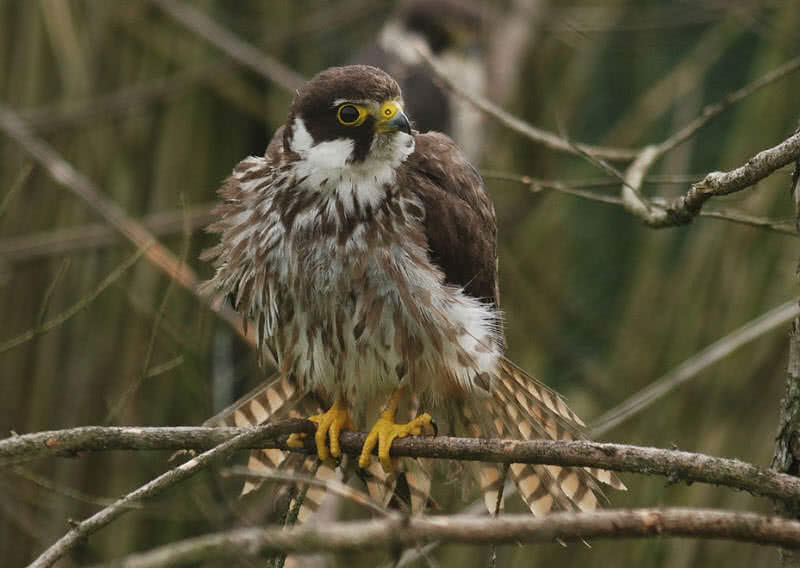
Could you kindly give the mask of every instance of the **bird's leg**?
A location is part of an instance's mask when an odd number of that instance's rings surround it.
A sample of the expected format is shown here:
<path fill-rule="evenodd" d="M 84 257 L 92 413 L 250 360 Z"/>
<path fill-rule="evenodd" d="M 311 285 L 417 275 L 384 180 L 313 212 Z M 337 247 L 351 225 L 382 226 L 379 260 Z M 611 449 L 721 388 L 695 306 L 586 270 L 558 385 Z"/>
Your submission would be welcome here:
<path fill-rule="evenodd" d="M 348 410 L 338 395 L 328 411 L 307 418 L 318 425 L 315 436 L 318 458 L 324 462 L 331 457 L 338 458 L 341 454 L 339 443 L 339 435 L 342 429 L 355 429 Z M 303 439 L 306 434 L 292 434 L 287 441 L 288 446 L 298 448 L 303 447 Z M 329 447 L 325 445 L 328 438 Z"/>
<path fill-rule="evenodd" d="M 377 443 L 378 447 L 378 456 L 384 471 L 388 473 L 392 471 L 392 466 L 389 454 L 389 450 L 394 439 L 405 437 L 409 435 L 419 435 L 423 433 L 423 427 L 432 424 L 431 416 L 427 413 L 418 416 L 405 424 L 398 424 L 394 422 L 397 409 L 404 387 L 399 387 L 393 393 L 388 403 L 375 424 L 370 431 L 364 444 L 359 459 L 359 468 L 368 468 L 371 462 L 371 454 Z"/>

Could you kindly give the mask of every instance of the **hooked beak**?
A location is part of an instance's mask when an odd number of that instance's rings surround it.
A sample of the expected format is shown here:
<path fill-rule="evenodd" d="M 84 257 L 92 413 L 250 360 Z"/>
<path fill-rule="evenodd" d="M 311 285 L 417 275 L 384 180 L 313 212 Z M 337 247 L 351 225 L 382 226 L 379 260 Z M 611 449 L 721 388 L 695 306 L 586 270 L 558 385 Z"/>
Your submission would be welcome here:
<path fill-rule="evenodd" d="M 409 120 L 407 116 L 403 111 L 401 106 L 396 101 L 386 101 L 381 107 L 379 111 L 379 115 L 376 120 L 376 124 L 375 129 L 377 133 L 382 134 L 391 133 L 401 131 L 411 135 L 411 128 Z"/>

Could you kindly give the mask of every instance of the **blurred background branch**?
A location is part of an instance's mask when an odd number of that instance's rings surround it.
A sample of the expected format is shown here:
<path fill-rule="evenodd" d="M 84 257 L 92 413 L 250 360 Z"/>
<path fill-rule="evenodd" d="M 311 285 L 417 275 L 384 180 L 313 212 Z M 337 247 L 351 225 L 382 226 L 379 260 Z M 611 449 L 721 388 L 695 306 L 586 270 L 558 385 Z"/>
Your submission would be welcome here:
<path fill-rule="evenodd" d="M 264 553 L 282 551 L 305 553 L 319 551 L 342 552 L 417 546 L 434 539 L 447 542 L 474 545 L 487 544 L 572 542 L 606 538 L 653 538 L 676 537 L 719 539 L 765 544 L 800 546 L 800 522 L 748 513 L 698 509 L 675 509 L 639 509 L 577 513 L 561 512 L 538 518 L 527 515 L 507 515 L 491 520 L 469 516 L 392 518 L 367 521 L 344 522 L 325 526 L 304 526 L 289 528 L 251 528 L 197 537 L 108 563 L 102 566 L 125 568 L 162 568 L 190 563 L 200 560 L 221 560 L 241 556 L 256 557 Z"/>

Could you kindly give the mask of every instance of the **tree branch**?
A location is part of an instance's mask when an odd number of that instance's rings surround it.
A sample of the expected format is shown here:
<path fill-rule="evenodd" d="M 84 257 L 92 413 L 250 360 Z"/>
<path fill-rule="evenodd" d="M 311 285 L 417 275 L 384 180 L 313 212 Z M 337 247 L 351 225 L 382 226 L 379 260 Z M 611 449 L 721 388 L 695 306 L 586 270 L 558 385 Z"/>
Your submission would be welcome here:
<path fill-rule="evenodd" d="M 689 223 L 699 212 L 705 202 L 712 197 L 731 194 L 747 188 L 770 175 L 780 168 L 800 158 L 800 133 L 796 133 L 777 145 L 758 153 L 747 161 L 744 165 L 727 172 L 711 172 L 701 181 L 697 183 L 684 195 L 675 199 L 664 208 L 644 220 L 650 226 L 658 228 Z"/>
<path fill-rule="evenodd" d="M 274 436 L 279 432 L 285 432 L 285 427 L 280 425 L 271 425 L 263 429 L 239 431 L 236 435 L 198 456 L 163 474 L 104 508 L 87 519 L 78 523 L 34 561 L 28 568 L 46 568 L 52 565 L 83 539 L 104 527 L 123 514 L 130 510 L 131 506 L 161 493 L 166 489 L 193 475 L 216 460 L 223 459 L 238 450 L 252 445 L 252 441 L 267 432 Z"/>
<path fill-rule="evenodd" d="M 215 22 L 204 13 L 188 3 L 171 0 L 150 0 L 169 16 L 196 35 L 201 37 L 225 53 L 234 60 L 250 69 L 266 79 L 279 85 L 288 91 L 293 92 L 305 82 L 304 78 L 277 60 L 246 42 L 236 35 Z"/>
<path fill-rule="evenodd" d="M 247 528 L 193 538 L 134 555 L 103 566 L 118 568 L 162 568 L 193 562 L 225 559 L 234 556 L 254 556 L 269 552 L 347 552 L 415 546 L 436 540 L 472 545 L 575 541 L 591 538 L 634 538 L 671 537 L 708 538 L 800 548 L 800 522 L 773 516 L 705 509 L 668 508 L 596 511 L 589 513 L 560 512 L 540 517 L 528 515 L 505 515 L 496 519 L 459 515 L 447 517 L 417 517 L 407 518 L 396 515 L 386 519 L 297 526 L 290 528 Z"/>
<path fill-rule="evenodd" d="M 711 365 L 721 360 L 748 343 L 782 326 L 800 314 L 800 307 L 795 299 L 780 305 L 750 321 L 696 353 L 668 372 L 599 417 L 590 425 L 589 432 L 592 437 L 601 436 L 624 421 L 637 414 L 679 386 L 693 378 Z"/>
<path fill-rule="evenodd" d="M 704 203 L 711 197 L 730 194 L 751 186 L 773 173 L 778 169 L 800 158 L 800 132 L 795 134 L 777 146 L 763 151 L 750 159 L 745 165 L 728 172 L 714 172 L 707 174 L 703 180 L 693 185 L 686 194 L 663 205 L 641 195 L 641 186 L 648 171 L 662 156 L 693 136 L 713 119 L 734 104 L 762 88 L 779 80 L 800 69 L 800 57 L 794 58 L 730 94 L 718 102 L 706 106 L 698 117 L 660 143 L 648 145 L 638 150 L 576 144 L 555 134 L 535 127 L 512 115 L 493 103 L 461 88 L 445 74 L 431 55 L 420 51 L 420 55 L 430 70 L 444 86 L 480 110 L 492 116 L 509 128 L 548 148 L 584 156 L 597 165 L 608 168 L 603 160 L 631 161 L 624 177 L 621 189 L 621 201 L 624 208 L 650 226 L 656 228 L 688 224 L 699 214 Z"/>
<path fill-rule="evenodd" d="M 59 255 L 78 250 L 101 247 L 120 242 L 122 238 L 117 231 L 107 225 L 97 223 L 49 231 L 25 234 L 0 240 L 0 260 L 11 262 L 17 262 L 47 256 Z M 181 230 L 185 217 L 192 230 L 197 230 L 211 223 L 216 217 L 212 214 L 213 204 L 204 203 L 187 207 L 186 211 L 168 210 L 148 214 L 138 221 L 154 235 L 159 236 L 172 234 Z"/>
<path fill-rule="evenodd" d="M 504 463 L 527 463 L 585 467 L 598 467 L 611 470 L 666 476 L 673 480 L 710 483 L 744 490 L 756 495 L 791 501 L 800 501 L 800 479 L 768 470 L 735 459 L 719 458 L 696 453 L 628 445 L 580 441 L 533 440 L 529 441 L 447 437 L 410 437 L 393 441 L 391 455 Z M 0 441 L 0 464 L 14 463 L 47 456 L 72 456 L 78 452 L 117 449 L 155 450 L 208 449 L 247 432 L 251 435 L 240 448 L 277 448 L 292 451 L 286 444 L 286 436 L 292 432 L 314 433 L 316 427 L 306 420 L 289 420 L 251 429 L 192 427 L 139 428 L 135 427 L 85 427 L 15 436 Z M 340 439 L 342 451 L 352 456 L 360 453 L 366 434 L 355 432 L 342 432 Z M 315 447 L 313 439 L 308 438 L 303 452 L 312 453 Z"/>
<path fill-rule="evenodd" d="M 619 182 L 610 178 L 591 182 L 579 182 L 537 179 L 526 175 L 482 171 L 481 175 L 486 179 L 496 179 L 516 182 L 526 185 L 531 192 L 536 193 L 547 190 L 577 197 L 588 200 L 621 207 L 625 201 L 619 196 L 590 190 L 593 188 L 618 186 Z M 764 229 L 796 238 L 800 236 L 793 227 L 794 221 L 753 216 L 729 209 L 702 209 L 697 216 L 722 220 Z M 653 183 L 687 183 L 687 177 L 689 181 L 697 179 L 701 176 L 679 176 L 656 177 L 652 176 L 642 181 Z M 655 197 L 651 200 L 653 205 L 660 207 L 666 206 L 669 202 L 663 198 Z"/>
<path fill-rule="evenodd" d="M 419 53 L 422 59 L 441 84 L 448 90 L 453 92 L 481 111 L 493 117 L 510 129 L 550 149 L 579 155 L 583 152 L 594 157 L 617 161 L 629 161 L 634 159 L 638 153 L 635 149 L 619 148 L 574 143 L 552 132 L 534 126 L 509 113 L 497 105 L 487 99 L 469 92 L 458 85 L 445 73 L 431 55 L 420 50 Z"/>

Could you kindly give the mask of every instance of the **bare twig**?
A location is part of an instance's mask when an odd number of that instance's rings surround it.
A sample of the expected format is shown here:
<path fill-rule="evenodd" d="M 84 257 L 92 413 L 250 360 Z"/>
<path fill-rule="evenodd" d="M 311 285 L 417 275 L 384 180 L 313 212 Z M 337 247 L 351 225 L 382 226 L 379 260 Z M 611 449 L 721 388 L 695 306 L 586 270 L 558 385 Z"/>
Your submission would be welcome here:
<path fill-rule="evenodd" d="M 239 37 L 212 20 L 205 14 L 193 6 L 177 0 L 150 0 L 178 23 L 215 46 L 236 61 L 254 71 L 265 78 L 292 92 L 305 82 L 304 78 L 275 59 L 244 41 Z"/>
<path fill-rule="evenodd" d="M 33 163 L 29 163 L 24 165 L 12 183 L 10 187 L 0 200 L 0 219 L 4 215 L 14 197 L 24 186 L 28 179 L 33 169 Z"/>
<path fill-rule="evenodd" d="M 715 64 L 734 40 L 747 30 L 740 17 L 730 16 L 724 22 L 711 28 L 698 40 L 689 53 L 679 59 L 674 67 L 656 82 L 650 85 L 645 93 L 637 97 L 633 105 L 610 129 L 605 138 L 611 140 L 634 140 L 646 128 L 665 113 L 674 103 L 701 83 L 701 79 L 711 66 Z"/>
<path fill-rule="evenodd" d="M 9 262 L 15 262 L 47 256 L 60 255 L 70 252 L 84 249 L 104 246 L 120 242 L 120 233 L 107 225 L 99 224 L 91 224 L 69 228 L 14 237 L 0 241 L 0 259 Z M 173 234 L 181 229 L 183 214 L 175 209 L 161 212 L 151 213 L 140 219 L 139 223 L 156 236 Z M 190 227 L 193 231 L 209 224 L 214 218 L 212 212 L 213 204 L 206 203 L 188 207 L 186 213 Z"/>
<path fill-rule="evenodd" d="M 623 206 L 649 226 L 658 228 L 690 223 L 699 213 L 703 205 L 710 197 L 730 194 L 753 185 L 785 165 L 797 160 L 800 156 L 800 133 L 796 133 L 779 145 L 759 153 L 748 161 L 745 165 L 730 172 L 714 172 L 707 174 L 701 182 L 694 184 L 688 193 L 662 206 L 641 196 L 641 187 L 646 174 L 659 158 L 694 135 L 714 118 L 734 104 L 762 88 L 800 69 L 800 57 L 791 60 L 729 95 L 717 103 L 706 106 L 700 116 L 658 144 L 649 145 L 639 150 L 575 144 L 564 138 L 532 126 L 487 100 L 462 89 L 444 73 L 431 55 L 420 50 L 420 56 L 440 82 L 446 87 L 484 112 L 494 117 L 509 128 L 549 148 L 584 156 L 607 171 L 610 167 L 603 160 L 632 161 L 624 176 L 621 192 Z M 616 178 L 616 169 L 610 168 Z"/>
<path fill-rule="evenodd" d="M 702 482 L 731 487 L 771 498 L 800 501 L 800 479 L 770 471 L 735 459 L 718 458 L 690 452 L 585 441 L 562 441 L 540 440 L 525 441 L 443 437 L 410 437 L 394 441 L 390 452 L 394 456 L 405 456 L 504 463 L 542 463 L 565 466 L 592 467 L 664 476 L 688 482 Z M 211 448 L 249 430 L 236 428 L 179 427 L 164 428 L 83 427 L 74 429 L 33 433 L 0 440 L 0 464 L 13 463 L 48 456 L 70 456 L 77 452 L 116 449 L 156 449 L 167 450 Z M 273 425 L 256 427 L 256 433 L 242 448 L 277 448 L 292 451 L 286 444 L 286 435 L 291 432 L 315 432 L 313 423 L 303 420 L 289 420 Z M 366 434 L 355 432 L 343 432 L 339 438 L 342 451 L 352 456 L 360 453 Z M 313 438 L 309 438 L 303 451 L 313 453 L 315 448 Z"/>
<path fill-rule="evenodd" d="M 251 444 L 252 440 L 264 435 L 261 428 L 242 432 L 183 464 L 163 474 L 121 498 L 75 526 L 28 566 L 31 568 L 46 568 L 52 565 L 83 539 L 99 530 L 130 510 L 131 506 L 161 493 L 168 488 L 193 475 L 216 460 L 223 459 L 238 450 Z M 272 435 L 282 431 L 280 426 L 272 426 Z"/>
<path fill-rule="evenodd" d="M 393 518 L 285 528 L 250 528 L 192 538 L 109 563 L 103 566 L 125 568 L 160 568 L 193 562 L 218 560 L 240 555 L 253 556 L 272 551 L 303 553 L 322 551 L 331 552 L 348 552 L 416 545 L 435 540 L 474 545 L 505 544 L 563 541 L 578 541 L 589 538 L 627 538 L 678 537 L 720 539 L 759 544 L 800 547 L 800 522 L 773 516 L 705 509 L 666 508 L 598 511 L 590 513 L 556 513 L 542 517 L 526 515 L 507 515 L 491 520 L 469 516 Z"/>
<path fill-rule="evenodd" d="M 701 181 L 693 185 L 689 192 L 674 200 L 661 211 L 645 221 L 649 226 L 658 227 L 689 223 L 710 197 L 726 195 L 740 191 L 755 184 L 780 168 L 800 158 L 800 133 L 796 133 L 777 145 L 760 152 L 748 160 L 746 164 L 728 172 L 711 172 Z"/>
<path fill-rule="evenodd" d="M 785 324 L 793 318 L 800 315 L 800 309 L 796 301 L 789 301 L 759 316 L 703 349 L 617 406 L 609 410 L 593 422 L 590 427 L 590 436 L 600 437 L 616 426 L 640 412 L 682 384 L 695 377 L 706 368 L 729 355 L 742 346 Z"/>
<path fill-rule="evenodd" d="M 54 180 L 80 198 L 100 215 L 111 225 L 138 247 L 146 249 L 145 256 L 153 264 L 211 308 L 243 338 L 253 345 L 254 341 L 253 333 L 247 335 L 241 324 L 241 317 L 224 304 L 217 307 L 209 305 L 208 300 L 197 293 L 197 279 L 194 273 L 189 267 L 184 265 L 145 228 L 141 224 L 127 216 L 119 206 L 107 197 L 85 176 L 78 171 L 44 140 L 35 136 L 14 111 L 0 103 L 0 130 L 15 141 L 38 161 L 48 172 Z"/>
<path fill-rule="evenodd" d="M 483 112 L 493 117 L 512 130 L 526 137 L 551 149 L 577 155 L 579 150 L 598 158 L 616 161 L 630 161 L 636 157 L 637 151 L 632 149 L 607 147 L 573 143 L 552 132 L 538 128 L 514 116 L 489 100 L 469 92 L 462 88 L 446 75 L 437 62 L 427 53 L 419 51 L 420 56 L 432 72 L 445 88 L 453 92 Z"/>
<path fill-rule="evenodd" d="M 107 288 L 116 281 L 145 253 L 147 249 L 143 248 L 137 251 L 122 263 L 100 282 L 95 289 L 58 315 L 48 320 L 43 320 L 44 308 L 40 313 L 42 317 L 38 318 L 34 327 L 10 339 L 0 343 L 0 354 L 20 345 L 61 325 L 70 318 L 84 309 L 92 302 Z M 47 305 L 45 301 L 43 308 Z"/>
<path fill-rule="evenodd" d="M 650 145 L 641 150 L 628 170 L 621 191 L 624 207 L 633 214 L 639 217 L 649 226 L 658 228 L 686 224 L 692 221 L 699 213 L 703 205 L 709 198 L 733 193 L 751 186 L 800 156 L 800 132 L 795 134 L 777 146 L 761 152 L 749 160 L 745 165 L 730 172 L 714 172 L 707 174 L 703 180 L 694 184 L 686 194 L 662 206 L 649 202 L 642 197 L 640 190 L 643 178 L 659 158 L 693 136 L 713 119 L 734 104 L 764 87 L 786 76 L 800 68 L 800 57 L 796 57 L 755 80 L 717 102 L 706 106 L 700 116 L 658 144 Z"/>
<path fill-rule="evenodd" d="M 659 144 L 659 150 L 661 154 L 668 152 L 692 137 L 698 131 L 723 112 L 736 103 L 756 92 L 762 88 L 786 77 L 800 68 L 800 56 L 788 61 L 737 90 L 729 94 L 719 101 L 706 106 L 699 116 Z"/>
<path fill-rule="evenodd" d="M 531 192 L 536 193 L 547 190 L 573 196 L 592 201 L 619 206 L 623 205 L 623 199 L 616 195 L 592 191 L 588 188 L 619 186 L 619 182 L 610 180 L 606 181 L 599 180 L 575 182 L 552 180 L 544 180 L 522 175 L 492 172 L 488 174 L 481 171 L 484 178 L 518 182 L 527 186 Z M 792 227 L 793 221 L 789 220 L 758 217 L 727 209 L 718 209 L 710 210 L 704 209 L 699 212 L 698 216 L 712 218 L 755 227 L 779 233 L 797 238 L 800 236 Z M 653 176 L 643 180 L 643 183 L 674 183 L 683 184 L 688 179 L 695 180 L 700 176 Z M 660 198 L 654 198 L 650 201 L 657 206 L 665 206 L 668 202 Z M 2 243 L 0 243 L 0 256 L 2 256 Z"/>
<path fill-rule="evenodd" d="M 169 280 L 159 307 L 153 320 L 141 370 L 137 377 L 131 380 L 118 399 L 108 412 L 104 422 L 108 425 L 112 423 L 117 416 L 140 387 L 144 380 L 150 377 L 149 370 L 155 344 L 175 281 Z M 185 213 L 185 202 L 182 194 L 180 200 L 183 205 L 183 233 L 184 241 L 180 257 L 181 266 L 185 266 L 191 240 L 191 231 L 189 225 L 188 218 Z"/>
<path fill-rule="evenodd" d="M 367 494 L 350 487 L 335 479 L 322 479 L 293 472 L 270 471 L 256 472 L 245 467 L 233 467 L 221 472 L 222 476 L 233 475 L 275 481 L 292 484 L 303 484 L 313 486 L 323 487 L 330 493 L 338 495 L 372 511 L 380 516 L 389 516 L 389 511 L 376 502 Z"/>
<path fill-rule="evenodd" d="M 21 113 L 21 117 L 27 122 L 32 129 L 40 133 L 53 132 L 75 125 L 83 127 L 91 120 L 111 118 L 119 114 L 127 114 L 165 98 L 179 97 L 194 86 L 225 72 L 226 62 L 218 62 L 181 71 L 170 76 L 156 78 L 149 81 L 125 87 L 113 93 L 96 96 L 86 100 L 72 101 L 30 109 Z"/>
<path fill-rule="evenodd" d="M 740 212 L 728 209 L 715 209 L 711 210 L 701 210 L 698 216 L 727 221 L 759 228 L 779 233 L 796 238 L 800 237 L 798 233 L 792 229 L 792 221 L 786 219 L 768 218 L 748 215 Z"/>

